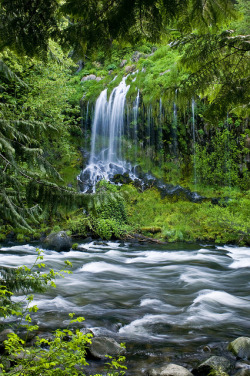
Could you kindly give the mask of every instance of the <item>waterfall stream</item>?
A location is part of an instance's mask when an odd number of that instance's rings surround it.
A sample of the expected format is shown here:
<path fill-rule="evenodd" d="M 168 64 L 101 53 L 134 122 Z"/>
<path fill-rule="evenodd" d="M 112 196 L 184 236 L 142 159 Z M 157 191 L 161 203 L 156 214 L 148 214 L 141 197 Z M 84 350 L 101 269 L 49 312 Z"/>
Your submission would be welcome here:
<path fill-rule="evenodd" d="M 197 179 L 196 162 L 196 149 L 195 151 L 196 145 L 195 128 L 195 102 L 193 98 L 192 101 L 192 126 L 193 144 L 193 162 L 194 176 L 194 180 L 195 190 L 196 190 L 197 183 Z"/>
<path fill-rule="evenodd" d="M 137 157 L 138 147 L 138 116 L 139 106 L 140 92 L 138 88 L 136 100 L 134 101 L 133 110 L 133 118 L 134 132 L 134 136 L 135 154 L 135 161 Z"/>
<path fill-rule="evenodd" d="M 130 87 L 131 86 L 126 84 L 126 77 L 124 77 L 118 86 L 113 89 L 109 98 L 107 98 L 107 89 L 102 91 L 96 102 L 91 138 L 91 150 L 88 166 L 83 170 L 78 179 L 85 183 L 84 191 L 95 191 L 95 184 L 102 179 L 110 180 L 115 174 L 123 174 L 130 170 L 130 166 L 123 160 L 122 145 L 122 140 L 124 133 L 124 112 L 126 100 L 126 95 Z"/>

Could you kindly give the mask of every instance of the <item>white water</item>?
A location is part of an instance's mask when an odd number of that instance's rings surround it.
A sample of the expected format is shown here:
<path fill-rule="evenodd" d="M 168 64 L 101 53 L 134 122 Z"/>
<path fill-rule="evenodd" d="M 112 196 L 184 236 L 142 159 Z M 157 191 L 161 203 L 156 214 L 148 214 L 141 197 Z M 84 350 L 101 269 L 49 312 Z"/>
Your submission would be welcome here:
<path fill-rule="evenodd" d="M 139 106 L 140 92 L 138 88 L 137 95 L 137 96 L 134 102 L 133 107 L 133 118 L 134 132 L 134 136 L 135 154 L 135 160 L 136 162 L 137 155 L 138 143 L 137 139 L 138 141 L 138 116 Z"/>
<path fill-rule="evenodd" d="M 122 174 L 128 171 L 130 166 L 123 160 L 122 145 L 122 138 L 124 134 L 124 111 L 126 99 L 126 95 L 130 87 L 131 86 L 126 84 L 126 77 L 124 77 L 118 86 L 113 89 L 109 99 L 107 99 L 107 89 L 103 90 L 96 102 L 94 118 L 92 127 L 91 142 L 91 152 L 89 162 L 87 166 L 80 175 L 79 178 L 83 183 L 86 181 L 86 186 L 84 191 L 91 189 L 95 191 L 95 184 L 102 179 L 108 180 L 116 174 Z"/>
<path fill-rule="evenodd" d="M 193 245 L 140 245 L 121 244 L 117 242 L 79 244 L 79 249 L 60 253 L 50 250 L 44 250 L 44 262 L 56 271 L 64 268 L 64 260 L 70 260 L 73 265 L 72 274 L 56 280 L 57 288 L 42 294 L 35 294 L 34 304 L 39 307 L 39 311 L 33 315 L 43 330 L 49 330 L 68 325 L 68 313 L 73 312 L 86 318 L 84 325 L 92 330 L 97 335 L 108 335 L 126 343 L 145 357 L 150 346 L 150 355 L 161 352 L 165 347 L 169 347 L 168 354 L 173 346 L 173 354 L 193 354 L 203 347 L 215 343 L 224 343 L 237 337 L 249 333 L 250 327 L 250 248 L 245 247 Z M 29 245 L 4 246 L 0 250 L 1 266 L 16 267 L 24 264 L 31 266 L 36 258 L 36 247 Z M 133 368 L 137 366 L 137 359 L 134 365 L 129 365 L 132 370 L 128 375 L 134 375 Z M 23 300 L 24 296 L 18 298 Z"/>

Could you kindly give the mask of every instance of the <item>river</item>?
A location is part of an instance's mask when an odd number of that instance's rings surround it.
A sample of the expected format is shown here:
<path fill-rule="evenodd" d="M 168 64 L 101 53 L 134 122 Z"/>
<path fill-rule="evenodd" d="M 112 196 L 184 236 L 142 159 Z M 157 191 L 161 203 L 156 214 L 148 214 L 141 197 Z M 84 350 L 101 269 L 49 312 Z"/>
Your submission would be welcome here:
<path fill-rule="evenodd" d="M 249 334 L 250 324 L 250 248 L 245 247 L 186 244 L 153 245 L 112 242 L 80 243 L 78 249 L 59 253 L 52 250 L 44 250 L 44 261 L 47 266 L 57 271 L 64 267 L 64 261 L 69 259 L 73 263 L 72 274 L 56 280 L 57 289 L 49 289 L 45 294 L 35 294 L 34 303 L 40 308 L 35 315 L 35 319 L 42 329 L 49 331 L 58 327 L 66 327 L 68 322 L 68 313 L 72 312 L 85 317 L 84 326 L 91 329 L 95 335 L 107 335 L 127 344 L 128 354 L 127 359 L 128 375 L 140 374 L 136 369 L 142 370 L 152 365 L 168 361 L 187 366 L 190 370 L 197 360 L 208 356 L 206 350 L 214 355 L 223 354 L 228 342 L 240 336 Z M 1 265 L 12 267 L 24 265 L 31 266 L 36 258 L 36 245 L 15 245 L 3 246 L 0 250 Z"/>

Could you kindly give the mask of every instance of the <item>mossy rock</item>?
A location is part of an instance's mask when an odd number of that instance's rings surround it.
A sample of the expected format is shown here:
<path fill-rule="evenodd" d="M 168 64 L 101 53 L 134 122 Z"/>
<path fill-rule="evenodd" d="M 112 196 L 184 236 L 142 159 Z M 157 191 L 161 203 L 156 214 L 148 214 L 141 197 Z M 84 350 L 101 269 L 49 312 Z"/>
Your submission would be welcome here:
<path fill-rule="evenodd" d="M 162 232 L 162 228 L 160 227 L 142 227 L 141 230 L 141 232 L 145 232 L 154 234 Z"/>
<path fill-rule="evenodd" d="M 243 359 L 247 359 L 250 360 L 250 338 L 248 337 L 239 337 L 233 341 L 229 343 L 228 348 L 228 350 L 232 352 L 233 354 L 239 358 Z"/>

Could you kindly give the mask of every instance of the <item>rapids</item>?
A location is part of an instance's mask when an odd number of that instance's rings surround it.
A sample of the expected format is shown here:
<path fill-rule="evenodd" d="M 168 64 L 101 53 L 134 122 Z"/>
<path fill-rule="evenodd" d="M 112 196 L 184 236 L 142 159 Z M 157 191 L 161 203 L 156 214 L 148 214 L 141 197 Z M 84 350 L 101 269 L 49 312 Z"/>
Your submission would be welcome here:
<path fill-rule="evenodd" d="M 68 323 L 68 313 L 73 312 L 86 318 L 84 325 L 98 335 L 110 336 L 121 342 L 126 342 L 128 350 L 128 375 L 132 375 L 136 366 L 142 369 L 149 363 L 159 363 L 166 358 L 187 365 L 191 368 L 193 360 L 204 356 L 204 347 L 208 346 L 220 355 L 228 342 L 240 336 L 249 334 L 250 324 L 250 249 L 245 247 L 200 245 L 196 244 L 143 245 L 114 242 L 92 242 L 80 244 L 79 249 L 60 253 L 50 250 L 44 250 L 44 261 L 48 267 L 57 271 L 64 267 L 64 261 L 69 259 L 73 263 L 72 274 L 56 280 L 57 287 L 42 294 L 35 294 L 34 302 L 40 309 L 35 315 L 35 320 L 43 330 L 51 330 L 57 327 L 66 327 Z M 1 266 L 16 267 L 23 265 L 31 266 L 36 258 L 36 245 L 5 245 L 0 250 Z M 20 296 L 15 299 L 24 299 Z"/>

